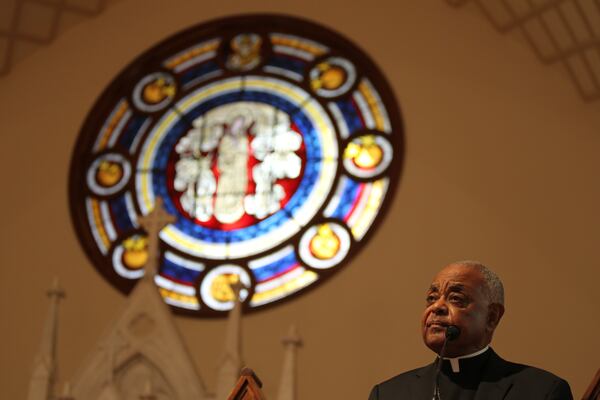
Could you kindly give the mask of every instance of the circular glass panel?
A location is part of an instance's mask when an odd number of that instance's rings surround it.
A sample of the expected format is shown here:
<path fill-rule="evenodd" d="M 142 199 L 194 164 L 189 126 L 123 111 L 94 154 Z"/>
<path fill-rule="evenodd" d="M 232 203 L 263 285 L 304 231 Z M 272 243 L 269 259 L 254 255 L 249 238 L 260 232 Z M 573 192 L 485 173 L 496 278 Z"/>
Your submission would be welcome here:
<path fill-rule="evenodd" d="M 399 110 L 388 85 L 369 57 L 346 39 L 324 27 L 295 18 L 267 15 L 227 18 L 196 26 L 163 41 L 137 58 L 114 79 L 94 105 L 80 133 L 71 167 L 70 192 L 72 215 L 81 243 L 96 268 L 119 289 L 127 293 L 144 273 L 149 241 L 138 220 L 153 209 L 157 198 L 162 197 L 165 209 L 177 219 L 160 231 L 160 269 L 155 281 L 165 301 L 178 311 L 199 316 L 223 316 L 232 306 L 230 284 L 240 284 L 245 310 L 256 310 L 307 291 L 335 274 L 363 246 L 385 210 L 398 183 L 403 153 L 403 133 Z"/>

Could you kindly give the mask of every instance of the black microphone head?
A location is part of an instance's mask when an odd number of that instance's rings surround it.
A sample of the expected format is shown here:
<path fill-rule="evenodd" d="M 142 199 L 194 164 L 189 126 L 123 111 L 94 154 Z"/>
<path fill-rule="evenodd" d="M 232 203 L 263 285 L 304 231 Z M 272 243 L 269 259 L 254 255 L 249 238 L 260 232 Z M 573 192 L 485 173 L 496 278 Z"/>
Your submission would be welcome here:
<path fill-rule="evenodd" d="M 451 341 L 457 339 L 460 334 L 460 328 L 455 325 L 448 325 L 446 329 L 445 337 L 446 337 L 448 341 Z"/>

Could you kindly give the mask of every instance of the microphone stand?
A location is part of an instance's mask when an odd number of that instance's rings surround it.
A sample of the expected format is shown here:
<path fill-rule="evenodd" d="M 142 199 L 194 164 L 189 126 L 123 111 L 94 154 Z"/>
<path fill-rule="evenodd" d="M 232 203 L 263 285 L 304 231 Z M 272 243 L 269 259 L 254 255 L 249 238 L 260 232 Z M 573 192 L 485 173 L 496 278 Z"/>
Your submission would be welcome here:
<path fill-rule="evenodd" d="M 437 361 L 435 377 L 435 384 L 434 389 L 433 400 L 441 400 L 441 398 L 439 388 L 439 377 L 443 360 L 443 357 L 445 353 L 445 349 L 448 339 L 448 337 L 446 336 L 441 350 Z"/>
<path fill-rule="evenodd" d="M 458 337 L 460 333 L 460 329 L 454 325 L 450 325 L 446 327 L 445 337 L 440 353 L 439 352 L 436 368 L 435 380 L 435 384 L 433 396 L 433 400 L 441 400 L 441 397 L 439 387 L 439 378 L 443 361 L 445 354 L 446 346 L 448 341 L 452 341 Z"/>

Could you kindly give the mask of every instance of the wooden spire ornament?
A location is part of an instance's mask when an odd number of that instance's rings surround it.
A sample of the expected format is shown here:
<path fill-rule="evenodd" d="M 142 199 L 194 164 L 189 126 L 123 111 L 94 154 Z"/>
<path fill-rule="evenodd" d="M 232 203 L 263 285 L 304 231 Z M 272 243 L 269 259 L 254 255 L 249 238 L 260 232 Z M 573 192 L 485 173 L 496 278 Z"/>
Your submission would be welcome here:
<path fill-rule="evenodd" d="M 258 377 L 255 374 L 252 369 L 246 367 L 241 371 L 241 375 L 236 385 L 227 399 L 228 400 L 264 400 L 266 399 L 261 389 L 262 383 Z"/>

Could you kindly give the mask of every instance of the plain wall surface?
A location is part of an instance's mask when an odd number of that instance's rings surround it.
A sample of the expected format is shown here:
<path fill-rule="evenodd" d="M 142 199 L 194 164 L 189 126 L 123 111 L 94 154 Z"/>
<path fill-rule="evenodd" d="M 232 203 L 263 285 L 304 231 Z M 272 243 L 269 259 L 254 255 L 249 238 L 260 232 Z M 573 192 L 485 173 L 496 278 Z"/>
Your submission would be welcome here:
<path fill-rule="evenodd" d="M 504 358 L 545 368 L 569 380 L 576 397 L 580 397 L 599 366 L 600 296 L 599 282 L 600 194 L 600 104 L 584 104 L 561 67 L 542 66 L 518 36 L 498 34 L 473 6 L 455 9 L 440 1 L 351 2 L 343 1 L 189 1 L 123 0 L 99 16 L 74 27 L 15 66 L 10 75 L 0 79 L 0 180 L 3 185 L 0 201 L 4 212 L 0 240 L 0 313 L 1 317 L 0 398 L 24 399 L 48 304 L 44 293 L 57 275 L 69 294 L 61 306 L 59 350 L 60 377 L 72 377 L 126 300 L 96 272 L 80 247 L 70 221 L 67 196 L 69 162 L 78 132 L 94 101 L 119 71 L 139 54 L 166 37 L 189 26 L 223 16 L 252 12 L 275 12 L 308 18 L 343 34 L 368 53 L 385 73 L 401 106 L 405 125 L 406 152 L 400 186 L 388 215 L 368 245 L 344 270 L 315 290 L 282 305 L 244 317 L 244 358 L 263 380 L 268 398 L 275 398 L 283 355 L 280 339 L 295 322 L 305 343 L 299 354 L 299 399 L 366 399 L 372 385 L 398 373 L 430 362 L 434 355 L 421 344 L 419 325 L 426 289 L 436 271 L 452 260 L 477 258 L 495 270 L 506 283 L 507 311 L 494 339 L 493 347 Z M 216 363 L 222 344 L 225 321 L 175 318 L 203 379 L 214 389 Z"/>

